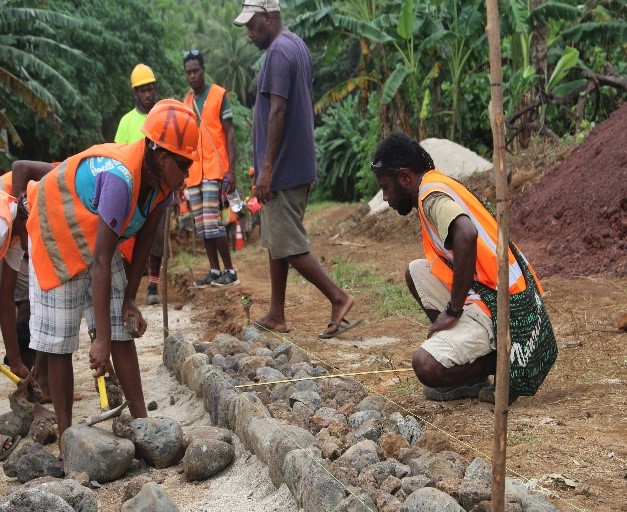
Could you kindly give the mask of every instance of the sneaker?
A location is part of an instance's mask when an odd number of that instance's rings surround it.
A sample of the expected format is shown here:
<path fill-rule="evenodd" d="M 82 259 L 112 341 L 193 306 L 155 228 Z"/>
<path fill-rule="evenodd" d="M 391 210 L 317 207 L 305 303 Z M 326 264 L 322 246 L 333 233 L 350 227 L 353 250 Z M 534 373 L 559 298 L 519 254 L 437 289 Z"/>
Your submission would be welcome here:
<path fill-rule="evenodd" d="M 195 281 L 195 286 L 203 288 L 210 285 L 213 281 L 217 280 L 220 276 L 220 274 L 219 273 L 215 274 L 211 272 L 209 272 L 204 278 Z"/>
<path fill-rule="evenodd" d="M 225 270 L 216 280 L 212 281 L 211 285 L 216 286 L 229 286 L 236 285 L 240 284 L 240 282 L 235 271 Z"/>
<path fill-rule="evenodd" d="M 423 388 L 423 393 L 426 399 L 436 401 L 448 401 L 466 398 L 478 398 L 480 391 L 490 385 L 490 381 L 484 377 L 479 377 L 459 385 L 433 388 L 425 386 Z"/>
<path fill-rule="evenodd" d="M 480 392 L 478 396 L 479 401 L 494 404 L 495 402 L 495 385 L 491 384 L 483 388 Z M 512 405 L 518 398 L 518 395 L 510 392 L 508 399 L 508 405 Z"/>
<path fill-rule="evenodd" d="M 156 305 L 160 304 L 160 299 L 158 293 L 158 288 L 156 284 L 151 284 L 147 286 L 146 299 L 146 305 Z"/>

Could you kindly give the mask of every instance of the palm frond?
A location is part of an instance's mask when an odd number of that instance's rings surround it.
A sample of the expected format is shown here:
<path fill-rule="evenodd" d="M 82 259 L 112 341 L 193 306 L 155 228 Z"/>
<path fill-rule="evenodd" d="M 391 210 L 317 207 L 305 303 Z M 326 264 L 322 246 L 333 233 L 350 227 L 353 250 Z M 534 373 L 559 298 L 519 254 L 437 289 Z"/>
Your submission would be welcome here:
<path fill-rule="evenodd" d="M 6 129 L 12 143 L 19 148 L 23 146 L 23 143 L 16 130 L 9 118 L 5 114 L 3 110 L 0 110 L 0 128 Z M 0 143 L 4 143 L 0 137 Z"/>
<path fill-rule="evenodd" d="M 4 68 L 0 67 L 0 87 L 19 98 L 19 100 L 41 117 L 45 117 L 49 115 L 51 111 L 50 107 L 46 101 L 27 84 Z"/>
<path fill-rule="evenodd" d="M 372 77 L 363 76 L 363 77 L 350 78 L 343 82 L 335 86 L 324 94 L 314 105 L 314 111 L 317 115 L 324 111 L 331 105 L 339 102 L 348 96 L 351 92 L 357 88 L 364 88 L 368 82 L 376 82 Z"/>

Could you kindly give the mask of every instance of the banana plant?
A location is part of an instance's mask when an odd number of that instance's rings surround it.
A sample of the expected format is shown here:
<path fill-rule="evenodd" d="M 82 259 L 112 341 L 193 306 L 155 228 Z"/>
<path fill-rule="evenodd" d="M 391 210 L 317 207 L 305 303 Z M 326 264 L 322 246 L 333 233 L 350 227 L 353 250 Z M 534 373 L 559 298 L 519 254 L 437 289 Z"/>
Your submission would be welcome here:
<path fill-rule="evenodd" d="M 44 84 L 53 84 L 66 96 L 79 102 L 79 94 L 72 84 L 53 67 L 46 62 L 46 57 L 53 54 L 62 54 L 76 61 L 84 58 L 83 53 L 60 43 L 55 40 L 55 27 L 80 27 L 80 22 L 73 18 L 50 10 L 37 7 L 25 7 L 21 4 L 12 0 L 0 0 L 0 103 L 9 106 L 16 100 L 41 117 L 56 120 L 62 109 L 57 99 Z M 0 110 L 0 129 L 6 129 L 12 143 L 18 147 L 22 146 L 22 141 L 13 123 L 9 107 Z"/>

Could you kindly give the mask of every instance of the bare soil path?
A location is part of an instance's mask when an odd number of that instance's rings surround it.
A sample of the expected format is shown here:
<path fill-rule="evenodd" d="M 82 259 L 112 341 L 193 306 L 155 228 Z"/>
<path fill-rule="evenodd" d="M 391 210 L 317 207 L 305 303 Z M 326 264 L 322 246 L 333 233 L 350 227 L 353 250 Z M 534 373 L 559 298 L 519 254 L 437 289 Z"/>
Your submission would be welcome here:
<path fill-rule="evenodd" d="M 548 308 L 558 340 L 560 351 L 556 364 L 536 396 L 521 398 L 510 408 L 507 461 L 510 474 L 539 482 L 558 497 L 553 502 L 562 510 L 627 511 L 627 446 L 625 434 L 627 430 L 627 334 L 615 326 L 616 318 L 627 310 L 627 278 L 594 276 L 565 279 L 556 276 L 543 280 Z M 347 288 L 356 300 L 350 317 L 366 319 L 363 325 L 332 340 L 324 341 L 317 338 L 329 320 L 330 308 L 323 296 L 312 286 L 291 273 L 288 282 L 286 316 L 292 332 L 282 337 L 304 348 L 338 372 L 409 367 L 412 353 L 423 341 L 428 328 L 425 319 L 416 308 L 408 314 L 385 316 L 381 304 L 384 289 L 364 289 L 363 284 Z M 402 218 L 391 210 L 371 219 L 364 220 L 359 206 L 338 205 L 312 211 L 305 216 L 313 251 L 330 273 L 348 263 L 380 276 L 389 287 L 404 284 L 404 269 L 410 260 L 421 256 L 418 220 L 412 215 Z M 357 378 L 371 389 L 381 393 L 401 407 L 459 440 L 452 442 L 453 449 L 472 458 L 476 456 L 488 457 L 492 454 L 493 406 L 470 399 L 446 403 L 425 402 L 419 384 L 410 371 L 394 377 L 389 374 Z M 243 295 L 253 298 L 252 319 L 261 317 L 267 310 L 269 298 L 269 277 L 266 252 L 254 243 L 233 256 L 242 285 L 232 288 L 194 290 L 181 300 L 193 303 L 193 326 L 203 331 L 206 339 L 226 330 L 237 336 L 246 320 L 240 301 Z M 201 267 L 193 270 L 197 277 L 206 272 L 201 258 Z"/>

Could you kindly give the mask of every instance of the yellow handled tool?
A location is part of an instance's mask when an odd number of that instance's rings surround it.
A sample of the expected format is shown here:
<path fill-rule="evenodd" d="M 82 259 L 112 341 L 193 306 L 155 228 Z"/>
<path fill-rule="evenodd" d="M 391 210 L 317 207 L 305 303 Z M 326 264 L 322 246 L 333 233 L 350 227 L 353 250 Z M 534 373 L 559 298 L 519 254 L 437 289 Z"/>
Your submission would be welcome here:
<path fill-rule="evenodd" d="M 24 379 L 22 379 L 11 371 L 6 365 L 0 364 L 0 372 L 6 376 L 17 385 L 18 391 L 16 392 L 24 393 L 26 400 L 32 403 L 39 403 L 42 398 L 42 393 L 41 389 L 37 383 L 32 377 L 32 375 Z"/>
<path fill-rule="evenodd" d="M 0 364 L 0 372 L 2 373 L 15 383 L 18 386 L 21 380 L 17 375 L 16 375 L 6 366 L 2 364 Z"/>
<path fill-rule="evenodd" d="M 101 412 L 98 414 L 90 417 L 86 419 L 86 424 L 90 426 L 105 420 L 119 416 L 124 408 L 125 408 L 131 403 L 127 400 L 119 406 L 113 409 L 110 408 L 104 375 L 97 378 L 97 383 L 99 394 Z M 90 338 L 92 342 L 95 340 L 96 335 L 95 328 L 89 331 Z"/>

